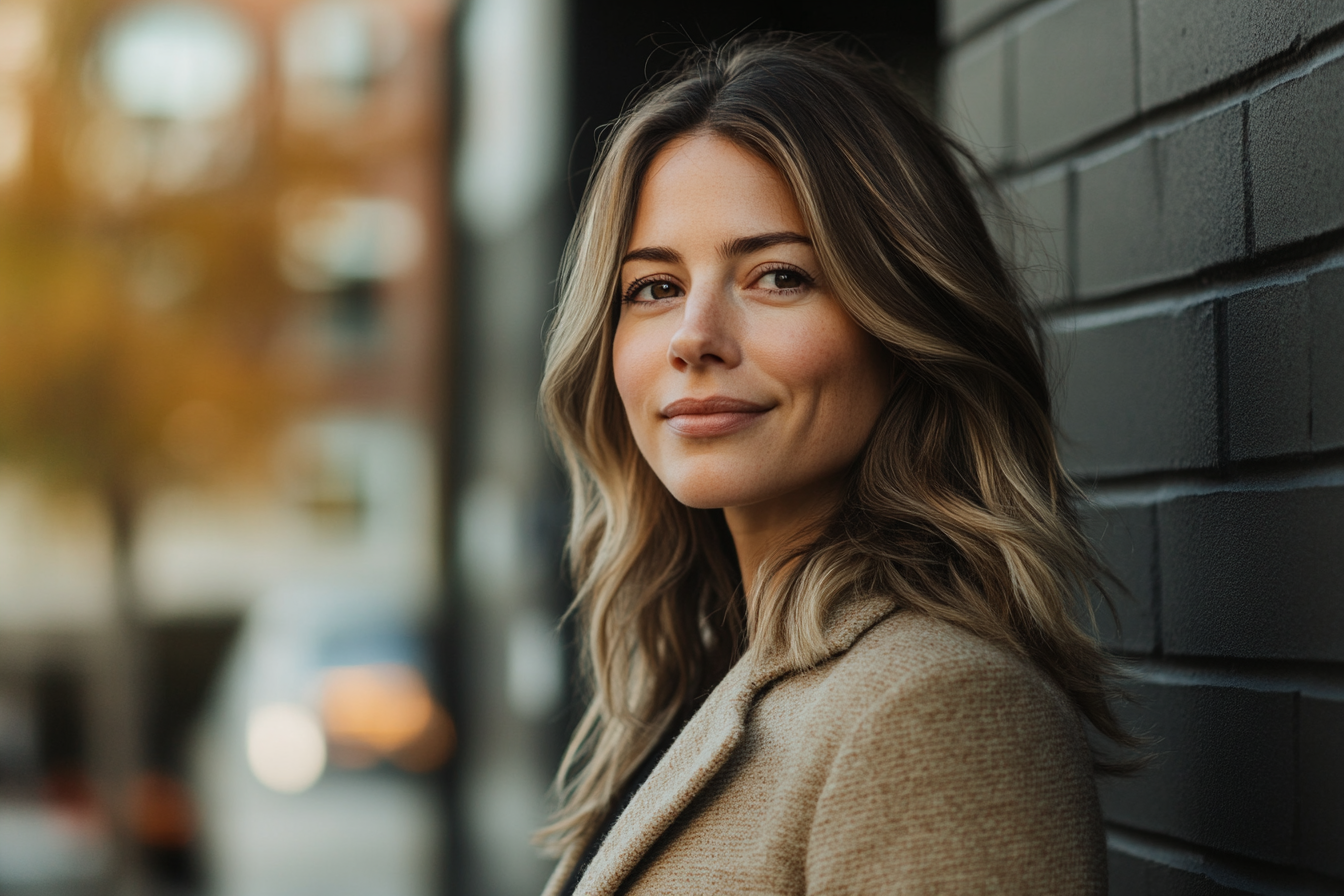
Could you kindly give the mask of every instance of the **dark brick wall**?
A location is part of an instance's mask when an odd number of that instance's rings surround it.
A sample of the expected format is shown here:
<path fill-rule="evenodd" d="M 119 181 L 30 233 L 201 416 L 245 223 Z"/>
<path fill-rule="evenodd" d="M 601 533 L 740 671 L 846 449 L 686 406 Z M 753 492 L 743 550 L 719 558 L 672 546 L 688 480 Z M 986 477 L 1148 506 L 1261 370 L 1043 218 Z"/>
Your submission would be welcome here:
<path fill-rule="evenodd" d="M 1086 525 L 1121 585 L 1114 619 L 1102 613 L 1098 636 L 1133 665 L 1137 704 L 1124 708 L 1134 729 L 1153 738 L 1153 762 L 1143 774 L 1102 784 L 1116 895 L 1344 893 L 1344 1 L 1312 0 L 942 0 L 942 114 L 951 128 L 975 145 L 1036 235 L 1004 243 L 1035 293 L 1057 353 L 1058 405 L 1065 462 L 1093 496 Z"/>

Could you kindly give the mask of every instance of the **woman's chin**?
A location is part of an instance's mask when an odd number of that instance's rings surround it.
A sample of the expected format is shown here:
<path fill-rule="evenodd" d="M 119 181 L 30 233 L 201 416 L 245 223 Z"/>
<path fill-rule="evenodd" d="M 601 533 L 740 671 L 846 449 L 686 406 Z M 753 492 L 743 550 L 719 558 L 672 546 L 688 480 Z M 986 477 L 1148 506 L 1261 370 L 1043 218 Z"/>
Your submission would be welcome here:
<path fill-rule="evenodd" d="M 685 506 L 697 509 L 719 509 L 749 505 L 769 497 L 769 495 L 759 495 L 756 490 L 741 487 L 741 484 L 709 484 L 701 482 L 665 484 L 674 498 Z"/>

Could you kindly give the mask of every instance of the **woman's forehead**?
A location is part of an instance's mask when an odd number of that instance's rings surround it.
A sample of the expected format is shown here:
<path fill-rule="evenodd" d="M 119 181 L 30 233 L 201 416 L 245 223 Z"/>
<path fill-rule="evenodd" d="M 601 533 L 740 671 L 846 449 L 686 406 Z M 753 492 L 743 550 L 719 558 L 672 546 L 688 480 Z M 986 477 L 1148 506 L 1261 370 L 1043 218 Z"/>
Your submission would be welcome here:
<path fill-rule="evenodd" d="M 721 238 L 730 231 L 737 235 L 788 231 L 808 235 L 806 226 L 790 188 L 781 174 L 756 154 L 723 137 L 709 134 L 696 134 L 675 139 L 664 146 L 652 162 L 644 178 L 628 250 L 674 238 L 685 239 L 697 236 Z"/>

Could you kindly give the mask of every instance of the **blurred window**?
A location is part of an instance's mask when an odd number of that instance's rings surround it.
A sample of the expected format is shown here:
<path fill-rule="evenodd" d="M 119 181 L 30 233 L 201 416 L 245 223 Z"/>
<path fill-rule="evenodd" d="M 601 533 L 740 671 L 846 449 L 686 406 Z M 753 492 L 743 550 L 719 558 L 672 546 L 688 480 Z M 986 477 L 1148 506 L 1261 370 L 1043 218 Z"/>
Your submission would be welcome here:
<path fill-rule="evenodd" d="M 282 205 L 281 215 L 286 232 L 286 270 L 296 286 L 308 288 L 361 280 L 376 281 L 392 279 L 406 272 L 420 259 L 424 237 L 420 217 L 407 203 L 390 198 L 363 196 L 321 196 L 298 193 Z"/>
<path fill-rule="evenodd" d="M 289 92 L 287 109 L 292 119 L 301 124 L 320 124 L 356 111 L 381 78 L 391 72 L 404 59 L 410 42 L 406 25 L 396 10 L 388 5 L 356 0 L 311 0 L 296 7 L 286 19 L 282 37 L 282 64 Z"/>
<path fill-rule="evenodd" d="M 129 115 L 150 119 L 193 120 L 216 118 L 232 111 L 244 100 L 256 77 L 257 53 L 251 36 L 231 13 L 211 4 L 181 0 L 164 0 L 133 6 L 114 20 L 104 35 L 100 57 L 102 78 L 116 104 Z"/>
<path fill-rule="evenodd" d="M 12 180 L 24 170 L 29 157 L 31 136 L 31 118 L 28 104 L 21 94 L 0 84 L 0 183 Z"/>
<path fill-rule="evenodd" d="M 47 47 L 47 22 L 42 4 L 33 0 L 8 0 L 0 3 L 0 77 L 17 77 L 32 73 L 43 62 Z"/>

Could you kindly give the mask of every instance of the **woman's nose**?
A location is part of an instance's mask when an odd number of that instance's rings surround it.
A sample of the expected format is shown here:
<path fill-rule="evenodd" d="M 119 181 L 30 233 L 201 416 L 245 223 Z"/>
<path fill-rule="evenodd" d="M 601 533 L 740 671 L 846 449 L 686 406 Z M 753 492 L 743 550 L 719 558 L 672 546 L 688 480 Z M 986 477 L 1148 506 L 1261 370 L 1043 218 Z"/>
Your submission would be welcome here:
<path fill-rule="evenodd" d="M 668 358 L 674 367 L 681 369 L 718 365 L 732 368 L 741 362 L 741 351 L 736 332 L 736 315 L 718 291 L 706 289 L 692 290 L 686 298 L 680 323 L 670 342 Z"/>

